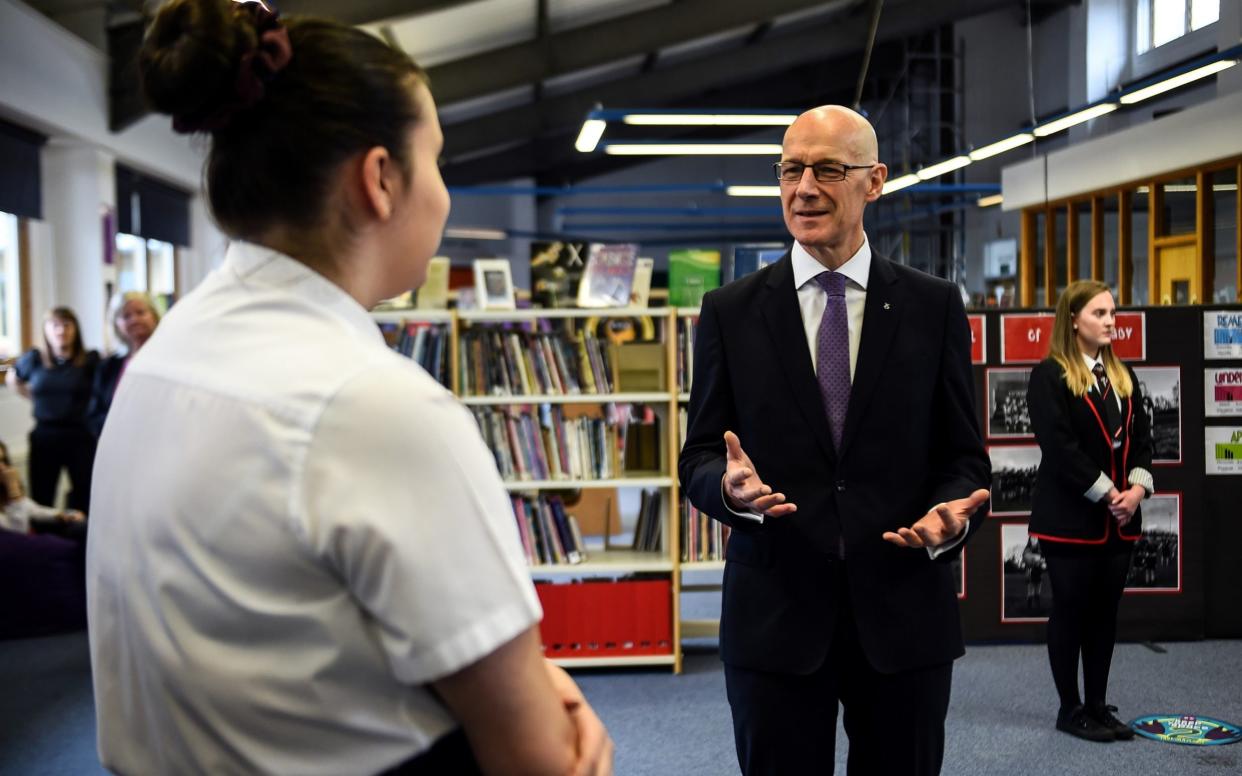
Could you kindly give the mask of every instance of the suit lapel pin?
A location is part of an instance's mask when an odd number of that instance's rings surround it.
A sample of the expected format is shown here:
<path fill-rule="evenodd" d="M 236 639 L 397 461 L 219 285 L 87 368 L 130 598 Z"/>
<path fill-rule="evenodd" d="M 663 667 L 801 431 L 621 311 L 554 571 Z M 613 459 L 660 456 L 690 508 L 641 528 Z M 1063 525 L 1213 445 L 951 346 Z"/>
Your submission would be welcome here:
<path fill-rule="evenodd" d="M 891 309 L 891 304 L 887 302 L 886 301 L 883 305 L 883 309 L 887 310 Z"/>

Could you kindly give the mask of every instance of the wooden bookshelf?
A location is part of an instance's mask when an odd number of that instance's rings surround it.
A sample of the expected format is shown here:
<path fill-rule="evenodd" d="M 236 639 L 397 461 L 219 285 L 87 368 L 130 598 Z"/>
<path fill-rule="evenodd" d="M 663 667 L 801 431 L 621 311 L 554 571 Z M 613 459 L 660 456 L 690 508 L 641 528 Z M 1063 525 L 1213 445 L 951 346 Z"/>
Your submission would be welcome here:
<path fill-rule="evenodd" d="M 569 668 L 642 666 L 671 666 L 675 673 L 681 672 L 679 539 L 680 505 L 675 468 L 680 447 L 678 408 L 686 400 L 677 394 L 678 321 L 698 314 L 696 309 L 632 308 L 594 309 L 440 310 L 394 310 L 372 313 L 375 322 L 391 324 L 416 323 L 443 324 L 449 328 L 450 389 L 482 419 L 490 409 L 545 406 L 564 407 L 564 417 L 601 412 L 590 408 L 611 405 L 644 405 L 653 409 L 663 426 L 660 433 L 660 472 L 650 476 L 620 476 L 603 479 L 577 478 L 571 479 L 505 480 L 505 489 L 515 497 L 555 496 L 571 491 L 591 491 L 639 488 L 658 491 L 661 500 L 650 514 L 659 516 L 663 550 L 653 552 L 614 547 L 599 548 L 586 541 L 585 558 L 581 563 L 533 564 L 529 568 L 532 579 L 550 581 L 591 581 L 606 586 L 610 579 L 621 583 L 631 578 L 665 580 L 671 591 L 671 654 L 554 658 L 559 665 Z M 483 385 L 470 359 L 478 354 L 465 341 L 468 332 L 502 327 L 505 333 L 518 333 L 520 361 L 532 360 L 532 351 L 521 338 L 537 335 L 566 336 L 566 332 L 593 331 L 588 321 L 614 318 L 650 318 L 665 352 L 662 390 L 652 391 L 463 395 L 462 380 Z M 592 369 L 591 362 L 565 361 L 570 370 Z M 536 387 L 529 366 L 524 385 Z M 562 373 L 558 383 L 569 386 Z M 586 375 L 576 374 L 572 378 L 586 380 Z"/>

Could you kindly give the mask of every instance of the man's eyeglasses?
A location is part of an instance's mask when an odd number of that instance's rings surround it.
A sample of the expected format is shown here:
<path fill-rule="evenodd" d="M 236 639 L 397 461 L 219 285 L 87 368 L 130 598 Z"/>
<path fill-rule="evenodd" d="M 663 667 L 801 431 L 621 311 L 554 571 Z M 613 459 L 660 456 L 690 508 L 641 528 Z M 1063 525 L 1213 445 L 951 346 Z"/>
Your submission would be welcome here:
<path fill-rule="evenodd" d="M 812 165 L 805 165 L 797 162 L 776 162 L 774 168 L 778 180 L 782 182 L 796 183 L 801 181 L 805 170 L 808 166 L 812 168 L 815 179 L 820 182 L 837 182 L 845 180 L 850 170 L 861 169 L 866 169 L 876 166 L 875 164 L 863 165 L 852 165 L 841 163 L 820 163 Z"/>

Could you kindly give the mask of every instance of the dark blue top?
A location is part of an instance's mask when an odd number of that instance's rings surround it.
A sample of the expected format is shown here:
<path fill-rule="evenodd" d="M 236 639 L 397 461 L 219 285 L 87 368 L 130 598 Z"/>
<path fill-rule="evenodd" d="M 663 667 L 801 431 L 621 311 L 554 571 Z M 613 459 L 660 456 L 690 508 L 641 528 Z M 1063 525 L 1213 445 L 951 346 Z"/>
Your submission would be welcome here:
<path fill-rule="evenodd" d="M 95 372 L 93 392 L 87 413 L 87 425 L 95 436 L 99 437 L 128 357 L 127 353 L 110 355 L 100 362 Z"/>
<path fill-rule="evenodd" d="M 38 423 L 57 425 L 71 425 L 84 423 L 93 388 L 95 374 L 100 358 L 96 351 L 88 351 L 81 366 L 74 365 L 71 360 L 53 359 L 51 366 L 45 366 L 40 353 L 37 349 L 31 349 L 19 358 L 14 367 L 17 377 L 28 384 L 33 404 L 33 414 Z"/>

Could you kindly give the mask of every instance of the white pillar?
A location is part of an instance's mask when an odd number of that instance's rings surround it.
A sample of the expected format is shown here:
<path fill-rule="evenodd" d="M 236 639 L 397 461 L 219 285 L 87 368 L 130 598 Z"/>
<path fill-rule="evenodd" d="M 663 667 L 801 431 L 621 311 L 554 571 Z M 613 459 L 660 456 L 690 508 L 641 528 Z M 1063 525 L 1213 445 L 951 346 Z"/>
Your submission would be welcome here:
<path fill-rule="evenodd" d="M 115 210 L 115 158 L 109 153 L 76 141 L 53 140 L 44 148 L 42 156 L 42 179 L 44 215 L 50 235 L 51 280 L 32 301 L 33 318 L 41 321 L 43 313 L 51 306 L 64 305 L 73 309 L 80 320 L 84 342 L 87 348 L 103 348 L 106 311 L 104 253 L 105 249 L 104 214 L 109 209 Z"/>

